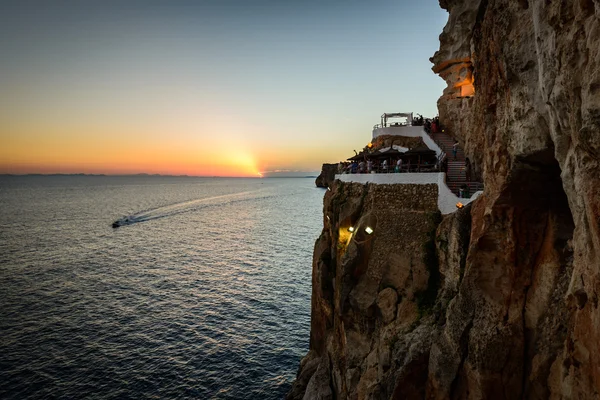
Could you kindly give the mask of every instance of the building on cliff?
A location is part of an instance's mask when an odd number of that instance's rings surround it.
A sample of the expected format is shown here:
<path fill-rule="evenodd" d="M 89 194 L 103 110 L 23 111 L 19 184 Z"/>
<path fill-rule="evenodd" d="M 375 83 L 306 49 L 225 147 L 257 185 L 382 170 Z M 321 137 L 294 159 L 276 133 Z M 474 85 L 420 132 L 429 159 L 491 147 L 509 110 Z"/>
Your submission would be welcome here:
<path fill-rule="evenodd" d="M 448 172 L 414 172 L 382 174 L 336 174 L 334 179 L 344 182 L 351 182 L 363 184 L 412 185 L 437 185 L 437 203 L 439 211 L 443 214 L 448 214 L 473 201 L 483 192 L 477 191 L 469 198 L 461 198 L 457 197 L 459 185 L 466 182 L 464 174 L 464 156 L 461 152 L 458 158 L 449 162 Z M 413 112 L 409 113 L 384 113 L 381 118 L 382 122 L 374 126 L 372 134 L 372 140 L 387 138 L 394 140 L 398 138 L 417 138 L 429 149 L 433 151 L 439 159 L 449 152 L 454 139 L 442 132 L 431 134 L 426 131 L 423 126 L 412 126 Z M 388 118 L 400 118 L 407 118 L 407 123 L 388 123 Z M 394 145 L 391 141 L 389 145 L 391 149 Z M 448 177 L 452 177 L 450 183 Z"/>

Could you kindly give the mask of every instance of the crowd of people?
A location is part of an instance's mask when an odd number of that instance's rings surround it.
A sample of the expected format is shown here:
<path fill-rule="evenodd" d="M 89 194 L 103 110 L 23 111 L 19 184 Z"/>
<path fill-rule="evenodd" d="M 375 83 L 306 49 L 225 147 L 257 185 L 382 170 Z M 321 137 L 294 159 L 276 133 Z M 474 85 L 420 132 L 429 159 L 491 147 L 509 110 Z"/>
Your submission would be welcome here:
<path fill-rule="evenodd" d="M 368 159 L 364 160 L 347 162 L 339 161 L 337 174 L 387 173 L 414 172 L 433 172 L 442 170 L 440 162 L 425 161 L 418 163 L 411 162 L 410 160 L 406 161 L 401 158 L 391 159 L 388 163 L 388 158 L 381 161 Z"/>
<path fill-rule="evenodd" d="M 440 127 L 439 117 L 437 116 L 433 118 L 425 118 L 421 115 L 417 113 L 417 116 L 412 119 L 412 126 L 423 126 L 426 132 L 431 133 L 436 133 L 441 131 L 441 125 Z"/>

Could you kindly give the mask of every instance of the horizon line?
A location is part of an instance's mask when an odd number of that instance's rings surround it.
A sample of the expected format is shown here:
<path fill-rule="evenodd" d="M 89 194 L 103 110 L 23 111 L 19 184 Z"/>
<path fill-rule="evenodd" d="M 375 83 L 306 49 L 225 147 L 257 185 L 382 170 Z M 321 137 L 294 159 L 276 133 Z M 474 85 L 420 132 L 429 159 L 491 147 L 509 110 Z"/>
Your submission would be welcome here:
<path fill-rule="evenodd" d="M 80 176 L 103 177 L 138 177 L 142 176 L 149 177 L 178 177 L 201 178 L 243 178 L 256 179 L 269 178 L 269 174 L 268 171 L 265 175 L 259 176 L 230 176 L 208 175 L 167 174 L 134 173 L 132 174 L 115 174 L 93 173 L 25 173 L 21 174 L 15 173 L 0 173 L 0 176 L 22 177 L 31 176 Z M 306 174 L 311 174 L 316 173 L 317 175 L 297 176 L 287 176 L 283 175 L 275 177 L 292 177 L 290 178 L 316 177 L 320 172 L 318 171 L 307 171 Z M 300 174 L 304 172 L 296 172 Z"/>

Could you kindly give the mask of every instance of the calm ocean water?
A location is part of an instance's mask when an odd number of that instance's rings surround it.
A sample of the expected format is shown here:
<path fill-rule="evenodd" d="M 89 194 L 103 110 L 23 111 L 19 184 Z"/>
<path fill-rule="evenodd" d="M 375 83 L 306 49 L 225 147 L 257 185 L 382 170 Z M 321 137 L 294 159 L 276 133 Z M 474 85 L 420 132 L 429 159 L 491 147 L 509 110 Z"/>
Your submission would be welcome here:
<path fill-rule="evenodd" d="M 120 398 L 279 399 L 284 396 L 309 345 L 311 262 L 313 245 L 321 230 L 323 190 L 314 187 L 314 179 L 227 179 L 156 177 L 0 177 L 0 398 L 16 399 L 33 398 Z M 122 215 L 132 215 L 138 222 L 114 230 L 109 225 Z"/>

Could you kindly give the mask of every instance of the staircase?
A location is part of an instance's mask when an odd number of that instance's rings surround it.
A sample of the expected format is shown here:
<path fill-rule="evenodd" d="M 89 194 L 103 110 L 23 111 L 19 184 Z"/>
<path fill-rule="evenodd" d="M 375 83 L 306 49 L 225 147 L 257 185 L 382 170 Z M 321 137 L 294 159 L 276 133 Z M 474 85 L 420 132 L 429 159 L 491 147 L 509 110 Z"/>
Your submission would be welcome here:
<path fill-rule="evenodd" d="M 467 182 L 465 172 L 465 155 L 460 145 L 457 152 L 456 160 L 454 159 L 452 151 L 453 145 L 456 141 L 450 136 L 443 132 L 429 133 L 432 138 L 447 155 L 448 163 L 448 169 L 446 175 L 446 183 L 450 190 L 458 196 L 460 186 L 466 184 L 469 188 L 470 195 L 476 191 L 481 189 L 481 184 L 477 182 Z"/>

